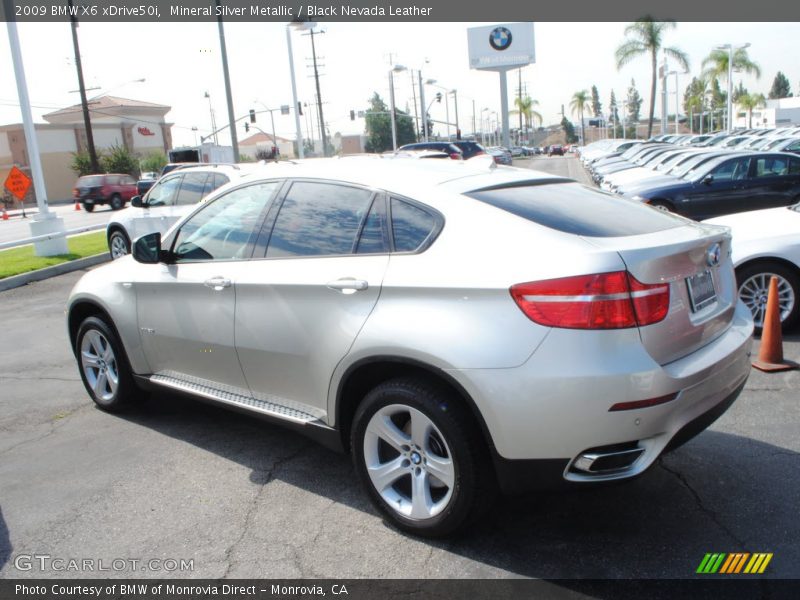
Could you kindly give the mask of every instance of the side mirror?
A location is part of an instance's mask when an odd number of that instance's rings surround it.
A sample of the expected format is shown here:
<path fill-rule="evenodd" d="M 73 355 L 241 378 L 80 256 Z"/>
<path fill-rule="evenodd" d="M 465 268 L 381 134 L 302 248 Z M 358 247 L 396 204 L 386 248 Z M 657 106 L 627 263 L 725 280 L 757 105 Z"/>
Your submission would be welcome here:
<path fill-rule="evenodd" d="M 161 232 L 156 232 L 139 237 L 136 239 L 133 245 L 132 256 L 138 262 L 146 264 L 155 264 L 161 261 L 162 256 L 161 243 Z"/>
<path fill-rule="evenodd" d="M 139 208 L 143 207 L 142 199 L 141 195 L 136 195 L 131 198 L 131 206 Z"/>
<path fill-rule="evenodd" d="M 706 176 L 702 181 L 704 184 L 709 185 L 714 182 L 714 176 L 710 174 Z"/>

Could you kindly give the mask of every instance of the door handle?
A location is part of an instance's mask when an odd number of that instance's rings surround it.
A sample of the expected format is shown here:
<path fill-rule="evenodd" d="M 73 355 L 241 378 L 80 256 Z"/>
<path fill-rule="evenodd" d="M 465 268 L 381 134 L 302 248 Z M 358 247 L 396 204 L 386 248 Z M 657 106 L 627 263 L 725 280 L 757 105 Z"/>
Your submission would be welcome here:
<path fill-rule="evenodd" d="M 205 286 L 213 289 L 216 291 L 220 291 L 231 286 L 231 280 L 220 276 L 209 278 L 204 283 Z"/>
<path fill-rule="evenodd" d="M 342 278 L 326 283 L 328 288 L 345 293 L 351 293 L 355 291 L 362 291 L 368 289 L 368 282 L 364 280 L 359 280 L 352 278 Z"/>

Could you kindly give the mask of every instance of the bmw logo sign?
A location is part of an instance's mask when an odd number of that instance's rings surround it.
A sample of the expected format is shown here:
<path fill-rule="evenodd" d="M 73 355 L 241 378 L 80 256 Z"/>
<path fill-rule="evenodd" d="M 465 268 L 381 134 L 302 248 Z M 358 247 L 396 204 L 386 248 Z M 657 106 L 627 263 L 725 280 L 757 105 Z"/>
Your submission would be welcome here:
<path fill-rule="evenodd" d="M 706 257 L 708 265 L 713 267 L 719 265 L 721 258 L 721 247 L 719 243 L 715 243 L 708 249 Z"/>
<path fill-rule="evenodd" d="M 512 42 L 512 34 L 506 27 L 497 27 L 491 31 L 489 37 L 489 44 L 494 50 L 503 51 L 509 48 Z"/>

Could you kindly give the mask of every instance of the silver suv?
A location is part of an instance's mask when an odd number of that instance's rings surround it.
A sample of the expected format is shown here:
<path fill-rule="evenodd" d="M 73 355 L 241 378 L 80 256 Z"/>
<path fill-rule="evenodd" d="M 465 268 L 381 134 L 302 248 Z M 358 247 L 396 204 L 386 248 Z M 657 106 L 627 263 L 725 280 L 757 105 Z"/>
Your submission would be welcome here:
<path fill-rule="evenodd" d="M 181 169 L 164 176 L 151 186 L 144 196 L 134 196 L 131 200 L 131 207 L 112 216 L 107 226 L 107 241 L 112 260 L 130 254 L 131 240 L 149 233 L 159 232 L 163 234 L 182 217 L 190 213 L 203 198 L 226 183 L 245 174 L 248 170 L 236 165 L 205 165 Z"/>
<path fill-rule="evenodd" d="M 727 229 L 696 223 L 586 188 L 572 181 L 530 171 L 457 161 L 403 161 L 364 157 L 266 165 L 220 189 L 164 235 L 152 233 L 134 242 L 133 254 L 88 273 L 74 287 L 68 302 L 68 331 L 84 385 L 97 406 L 113 412 L 149 390 L 176 390 L 278 422 L 352 455 L 356 469 L 375 505 L 400 529 L 428 536 L 448 535 L 477 516 L 497 492 L 561 485 L 579 486 L 639 476 L 662 454 L 702 431 L 733 403 L 748 377 L 753 318 L 737 297 Z"/>

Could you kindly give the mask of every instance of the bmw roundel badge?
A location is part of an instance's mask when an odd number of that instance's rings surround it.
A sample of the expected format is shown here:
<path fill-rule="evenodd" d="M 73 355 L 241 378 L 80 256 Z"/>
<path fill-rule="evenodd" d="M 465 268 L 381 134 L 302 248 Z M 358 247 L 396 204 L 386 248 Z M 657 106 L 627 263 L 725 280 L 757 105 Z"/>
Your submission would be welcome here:
<path fill-rule="evenodd" d="M 489 43 L 492 48 L 499 51 L 503 51 L 509 48 L 512 42 L 512 35 L 508 28 L 502 27 L 496 27 L 490 32 L 489 39 Z"/>

